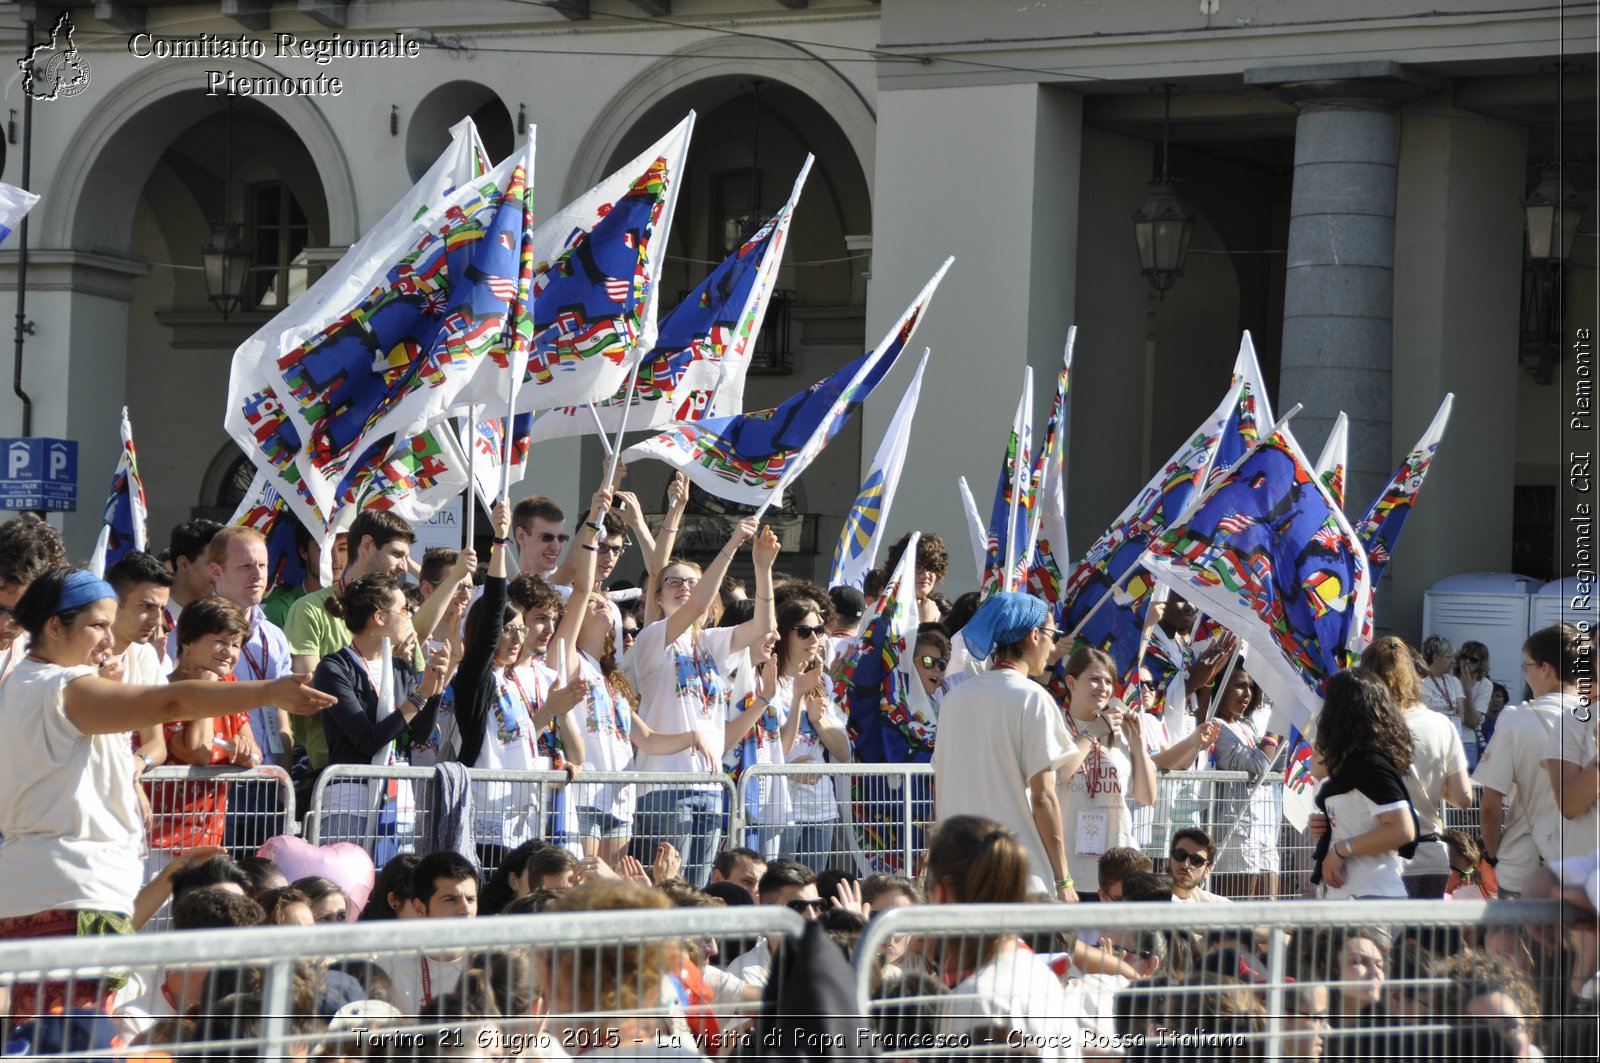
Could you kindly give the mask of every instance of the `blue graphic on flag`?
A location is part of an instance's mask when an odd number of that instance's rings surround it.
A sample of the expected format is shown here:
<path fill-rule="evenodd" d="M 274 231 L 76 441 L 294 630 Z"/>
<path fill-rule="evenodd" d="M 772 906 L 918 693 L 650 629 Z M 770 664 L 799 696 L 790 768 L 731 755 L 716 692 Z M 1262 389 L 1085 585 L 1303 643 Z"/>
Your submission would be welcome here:
<path fill-rule="evenodd" d="M 1284 430 L 1262 443 L 1201 502 L 1186 524 L 1169 529 L 1152 542 L 1144 563 L 1164 581 L 1264 654 L 1272 646 L 1313 698 L 1320 698 L 1328 676 L 1351 664 L 1364 641 L 1364 624 L 1369 595 L 1367 558 L 1349 525 Z"/>

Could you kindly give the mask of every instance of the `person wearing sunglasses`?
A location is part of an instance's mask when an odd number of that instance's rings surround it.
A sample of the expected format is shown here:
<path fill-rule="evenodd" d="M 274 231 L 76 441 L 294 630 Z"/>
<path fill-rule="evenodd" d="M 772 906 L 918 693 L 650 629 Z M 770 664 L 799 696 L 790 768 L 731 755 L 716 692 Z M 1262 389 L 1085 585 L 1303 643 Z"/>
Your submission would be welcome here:
<path fill-rule="evenodd" d="M 1210 872 L 1216 853 L 1216 845 L 1207 832 L 1197 827 L 1179 829 L 1175 834 L 1169 849 L 1167 869 L 1172 882 L 1172 900 L 1176 903 L 1227 903 L 1230 899 L 1205 889 L 1202 885 Z"/>
<path fill-rule="evenodd" d="M 759 883 L 758 896 L 760 905 L 786 906 L 809 921 L 818 919 L 827 906 L 827 902 L 820 898 L 817 890 L 815 873 L 804 865 L 794 861 L 779 859 L 769 864 Z M 734 959 L 726 968 L 727 973 L 738 977 L 748 985 L 763 987 L 767 985 L 782 935 L 760 939 L 754 946 Z"/>
<path fill-rule="evenodd" d="M 779 638 L 775 650 L 778 676 L 776 701 L 789 707 L 781 734 L 788 763 L 850 763 L 852 755 L 844 717 L 835 704 L 825 676 L 827 633 L 822 615 L 810 598 L 796 597 L 784 603 L 777 616 Z M 825 870 L 832 855 L 839 816 L 838 796 L 833 777 L 791 776 L 772 780 L 783 785 L 787 813 L 779 847 L 780 856 L 801 862 L 817 873 Z"/>
<path fill-rule="evenodd" d="M 944 694 L 944 682 L 951 652 L 950 642 L 936 629 L 919 631 L 912 661 L 925 692 L 932 703 L 937 704 Z"/>
<path fill-rule="evenodd" d="M 522 573 L 532 573 L 547 577 L 552 576 L 560 565 L 562 555 L 571 539 L 566 527 L 564 512 L 553 500 L 541 495 L 533 495 L 519 501 L 513 510 L 511 519 L 519 569 Z"/>
<path fill-rule="evenodd" d="M 625 772 L 632 766 L 635 748 L 652 755 L 669 756 L 688 751 L 703 772 L 717 767 L 703 730 L 691 727 L 675 734 L 656 733 L 637 713 L 639 694 L 617 662 L 616 629 L 609 600 L 598 589 L 585 594 L 575 592 L 568 601 L 554 640 L 567 657 L 548 662 L 561 673 L 573 677 L 585 693 L 573 717 L 586 737 L 584 769 L 600 772 Z M 584 857 L 596 857 L 614 867 L 626 852 L 632 835 L 636 801 L 635 785 L 627 783 L 581 783 L 571 788 Z M 573 587 L 596 586 L 595 569 L 600 551 L 580 541 Z M 603 489 L 594 496 L 587 524 L 596 523 L 610 511 L 611 491 Z"/>
<path fill-rule="evenodd" d="M 1479 641 L 1470 640 L 1463 643 L 1456 657 L 1452 672 L 1463 690 L 1460 705 L 1460 734 L 1469 772 L 1475 770 L 1483 749 L 1489 742 L 1484 732 L 1484 725 L 1490 706 L 1494 684 L 1489 677 L 1489 652 L 1487 646 Z"/>
<path fill-rule="evenodd" d="M 643 628 L 628 659 L 640 691 L 639 716 L 654 730 L 670 734 L 699 729 L 717 767 L 725 751 L 730 696 L 727 676 L 734 658 L 760 643 L 775 627 L 771 569 L 779 554 L 778 540 L 769 528 L 763 529 L 752 550 L 756 587 L 754 616 L 733 628 L 709 627 L 722 578 L 744 542 L 757 537 L 758 525 L 752 516 L 738 522 L 724 547 L 704 570 L 694 563 L 680 560 L 661 565 L 659 579 L 653 581 L 652 621 Z M 722 800 L 717 786 L 645 786 L 636 803 L 635 846 L 653 853 L 661 842 L 671 842 L 684 857 L 683 875 L 693 886 L 704 887 L 722 837 Z M 635 769 L 646 772 L 706 772 L 706 768 L 692 750 L 661 756 L 640 751 L 636 754 Z M 657 552 L 672 541 L 664 530 Z"/>
<path fill-rule="evenodd" d="M 933 758 L 936 816 L 941 821 L 953 816 L 983 816 L 998 822 L 1019 840 L 1028 858 L 1029 892 L 1051 892 L 1069 903 L 1078 900 L 1067 862 L 1066 840 L 1056 781 L 1075 772 L 1091 752 L 1087 735 L 1074 741 L 1052 696 L 1032 678 L 1042 674 L 1061 634 L 1044 602 L 1033 595 L 1004 591 L 986 599 L 962 631 L 974 659 L 992 659 L 992 668 L 953 688 L 941 704 Z"/>

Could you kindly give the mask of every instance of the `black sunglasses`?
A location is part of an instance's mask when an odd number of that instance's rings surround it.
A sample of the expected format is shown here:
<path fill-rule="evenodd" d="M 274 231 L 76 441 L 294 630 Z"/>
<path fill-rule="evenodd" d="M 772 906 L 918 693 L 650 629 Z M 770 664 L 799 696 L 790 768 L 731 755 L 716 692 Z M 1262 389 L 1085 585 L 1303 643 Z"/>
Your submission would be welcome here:
<path fill-rule="evenodd" d="M 803 915 L 807 910 L 820 911 L 825 907 L 826 902 L 821 899 L 809 899 L 797 898 L 787 902 L 786 907 Z"/>
<path fill-rule="evenodd" d="M 802 640 L 824 635 L 826 631 L 825 627 L 820 626 L 796 625 L 792 630 Z"/>
<path fill-rule="evenodd" d="M 925 654 L 917 656 L 916 660 L 925 668 L 936 670 L 945 670 L 948 665 L 948 659 Z"/>
<path fill-rule="evenodd" d="M 1069 632 L 1051 628 L 1041 628 L 1038 631 L 1050 638 L 1053 644 L 1057 644 L 1068 636 Z"/>
<path fill-rule="evenodd" d="M 1174 848 L 1169 854 L 1169 858 L 1174 861 L 1186 863 L 1193 867 L 1203 867 L 1209 862 L 1209 858 L 1204 854 Z"/>

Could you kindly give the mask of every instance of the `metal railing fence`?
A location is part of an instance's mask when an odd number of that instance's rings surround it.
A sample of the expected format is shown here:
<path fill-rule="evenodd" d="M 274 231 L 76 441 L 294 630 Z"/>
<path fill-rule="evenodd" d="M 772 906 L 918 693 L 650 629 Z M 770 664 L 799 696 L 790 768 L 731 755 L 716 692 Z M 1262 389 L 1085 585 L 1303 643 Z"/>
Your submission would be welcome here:
<path fill-rule="evenodd" d="M 874 916 L 854 947 L 857 1005 L 881 1037 L 914 1035 L 925 1057 L 947 1051 L 971 1052 L 982 1033 L 971 1017 L 999 1018 L 1019 1032 L 992 1049 L 1032 1048 L 1049 1060 L 1090 1048 L 1118 1053 L 1153 1038 L 1157 1026 L 1180 1038 L 1228 1038 L 1211 1046 L 1237 1049 L 1237 1058 L 1312 1058 L 1311 1039 L 1345 1041 L 1344 1059 L 1375 1044 L 1435 1044 L 1477 1020 L 1524 1026 L 1548 1045 L 1560 1039 L 1550 1001 L 1565 1001 L 1568 981 L 1592 953 L 1536 942 L 1531 930 L 1549 930 L 1558 939 L 1574 922 L 1574 911 L 1552 901 L 1466 901 L 1357 900 L 1192 904 L 1146 903 L 911 906 Z M 1135 986 L 1119 975 L 1081 969 L 1108 955 L 1145 979 Z M 1483 1018 L 1466 1005 L 1503 988 L 1508 999 Z M 1067 1054 L 1055 1039 L 1064 1032 L 1077 1042 Z"/>
<path fill-rule="evenodd" d="M 626 910 L 294 927 L 256 927 L 120 937 L 54 938 L 0 943 L 0 996 L 11 1004 L 0 1012 L 0 1043 L 31 1033 L 33 985 L 65 985 L 66 998 L 94 997 L 126 1040 L 183 1058 L 303 1058 L 318 1045 L 337 1047 L 363 1035 L 378 1039 L 391 1058 L 438 1058 L 470 1045 L 540 1037 L 574 1055 L 586 1048 L 616 1046 L 631 1027 L 669 1032 L 690 1042 L 714 1035 L 721 1024 L 736 1025 L 754 1008 L 753 1002 L 718 1003 L 669 997 L 664 991 L 707 939 L 797 939 L 805 924 L 784 906 L 723 909 Z M 364 1012 L 330 1028 L 324 1011 L 355 991 L 367 1002 Z M 329 971 L 354 978 L 354 987 Z M 176 1007 L 161 1008 L 162 993 Z M 374 999 L 392 1006 L 374 1010 Z"/>

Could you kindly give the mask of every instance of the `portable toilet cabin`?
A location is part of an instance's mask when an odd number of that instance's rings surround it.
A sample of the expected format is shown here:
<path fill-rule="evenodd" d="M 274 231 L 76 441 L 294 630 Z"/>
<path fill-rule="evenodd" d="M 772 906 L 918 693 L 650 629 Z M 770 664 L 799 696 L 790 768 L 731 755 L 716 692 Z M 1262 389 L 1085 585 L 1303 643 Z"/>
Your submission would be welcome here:
<path fill-rule="evenodd" d="M 1490 649 L 1490 679 L 1505 685 L 1516 701 L 1523 686 L 1521 671 L 1521 648 L 1530 630 L 1530 600 L 1540 583 L 1535 579 L 1511 573 L 1481 572 L 1452 575 L 1438 581 L 1425 594 L 1422 639 L 1435 634 L 1446 636 L 1458 647 L 1464 642 L 1474 640 L 1484 643 Z"/>
<path fill-rule="evenodd" d="M 1580 583 L 1578 576 L 1570 576 L 1547 583 L 1529 599 L 1530 612 L 1529 631 L 1535 631 L 1564 621 L 1576 624 L 1586 624 L 1591 633 L 1596 626 L 1596 606 L 1600 599 L 1596 595 L 1594 582 L 1590 580 Z"/>

